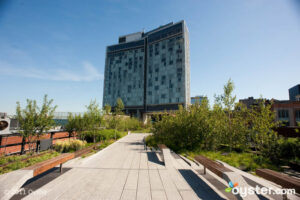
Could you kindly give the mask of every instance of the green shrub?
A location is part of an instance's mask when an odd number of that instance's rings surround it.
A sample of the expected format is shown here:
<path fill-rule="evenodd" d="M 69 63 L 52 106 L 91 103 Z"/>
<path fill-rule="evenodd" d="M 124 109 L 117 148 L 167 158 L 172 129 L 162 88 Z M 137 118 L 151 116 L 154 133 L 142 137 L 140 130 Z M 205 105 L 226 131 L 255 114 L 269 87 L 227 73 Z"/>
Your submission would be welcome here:
<path fill-rule="evenodd" d="M 102 130 L 98 132 L 99 136 L 103 138 L 105 140 L 115 139 L 115 136 L 117 140 L 118 139 L 122 136 L 120 131 L 116 131 L 112 129 L 104 129 L 106 130 Z"/>
<path fill-rule="evenodd" d="M 108 129 L 112 129 L 116 128 L 119 131 L 129 131 L 142 130 L 143 128 L 147 128 L 151 125 L 144 125 L 143 122 L 138 119 L 134 117 L 118 116 L 108 116 L 106 120 L 106 126 Z"/>
<path fill-rule="evenodd" d="M 95 132 L 86 131 L 81 134 L 81 138 L 88 142 L 93 142 L 94 135 L 95 133 L 95 137 L 97 143 L 98 142 L 105 140 L 115 139 L 115 136 L 117 140 L 118 139 L 123 136 L 121 132 L 116 130 L 116 131 L 112 129 L 105 129 L 103 130 L 99 130 Z"/>
<path fill-rule="evenodd" d="M 152 147 L 157 147 L 157 142 L 154 136 L 152 135 L 150 135 L 146 137 L 145 142 L 147 146 Z"/>
<path fill-rule="evenodd" d="M 125 120 L 124 121 L 125 125 L 124 125 L 126 130 L 138 130 L 142 129 L 142 122 L 139 120 L 135 118 L 129 118 Z"/>
<path fill-rule="evenodd" d="M 253 153 L 249 153 L 243 152 L 244 153 L 239 153 L 232 151 L 231 153 L 227 152 L 217 151 L 203 151 L 199 150 L 201 151 L 186 152 L 182 152 L 194 158 L 197 155 L 202 155 L 213 160 L 219 160 L 225 162 L 230 165 L 241 169 L 241 170 L 254 172 L 258 168 L 268 168 L 273 170 L 280 171 L 280 168 L 276 165 L 272 163 L 270 159 L 262 157 L 261 155 L 254 155 Z"/>
<path fill-rule="evenodd" d="M 36 157 L 30 158 L 29 159 L 25 161 L 21 161 L 21 159 L 32 156 L 30 155 L 32 154 L 18 155 L 9 156 L 1 157 L 0 159 L 0 163 L 4 163 L 8 161 L 6 160 L 14 161 L 16 161 L 12 163 L 7 165 L 6 167 L 2 168 L 0 166 L 0 175 L 11 171 L 26 167 L 30 166 L 39 162 L 41 162 L 50 159 L 59 155 L 59 153 L 55 151 L 50 151 L 48 152 L 40 155 Z"/>
<path fill-rule="evenodd" d="M 288 159 L 299 160 L 300 158 L 300 139 L 298 138 L 282 138 L 284 139 L 280 139 L 279 144 L 280 154 L 280 158 L 284 159 Z"/>
<path fill-rule="evenodd" d="M 78 139 L 71 139 L 73 140 L 58 141 L 55 143 L 54 148 L 56 151 L 61 152 L 70 152 L 79 150 L 85 147 L 86 145 L 86 141 L 76 140 Z"/>

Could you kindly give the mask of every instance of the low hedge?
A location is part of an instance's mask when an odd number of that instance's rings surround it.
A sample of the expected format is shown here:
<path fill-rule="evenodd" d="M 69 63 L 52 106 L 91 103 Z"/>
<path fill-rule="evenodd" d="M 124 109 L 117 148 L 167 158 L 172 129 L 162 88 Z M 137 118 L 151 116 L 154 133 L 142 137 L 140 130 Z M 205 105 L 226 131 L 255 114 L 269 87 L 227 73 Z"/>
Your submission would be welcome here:
<path fill-rule="evenodd" d="M 86 141 L 89 142 L 94 142 L 94 136 L 96 141 L 97 142 L 105 140 L 115 139 L 115 136 L 117 140 L 118 139 L 122 137 L 123 133 L 119 131 L 112 129 L 106 129 L 102 130 L 99 130 L 95 132 L 86 131 L 86 132 L 81 133 L 80 137 Z"/>

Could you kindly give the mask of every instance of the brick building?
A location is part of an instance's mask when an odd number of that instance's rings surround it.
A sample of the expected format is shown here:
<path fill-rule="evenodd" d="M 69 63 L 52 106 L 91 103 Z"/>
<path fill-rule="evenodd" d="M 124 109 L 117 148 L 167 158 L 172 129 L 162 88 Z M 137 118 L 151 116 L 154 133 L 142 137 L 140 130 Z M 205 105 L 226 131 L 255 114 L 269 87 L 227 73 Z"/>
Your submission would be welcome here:
<path fill-rule="evenodd" d="M 275 100 L 272 106 L 272 107 L 276 114 L 276 120 L 279 121 L 283 122 L 286 126 L 293 127 L 295 127 L 300 126 L 300 101 L 281 101 Z"/>

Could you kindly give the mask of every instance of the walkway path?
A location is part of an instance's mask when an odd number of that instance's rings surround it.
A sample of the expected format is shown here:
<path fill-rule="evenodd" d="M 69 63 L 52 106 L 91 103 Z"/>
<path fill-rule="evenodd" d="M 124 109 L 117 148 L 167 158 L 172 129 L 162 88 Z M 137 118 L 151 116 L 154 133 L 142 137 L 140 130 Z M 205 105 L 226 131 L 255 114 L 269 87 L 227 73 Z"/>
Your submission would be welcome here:
<path fill-rule="evenodd" d="M 178 159 L 173 158 L 174 168 L 167 169 L 157 153 L 144 150 L 143 138 L 146 134 L 132 134 L 123 138 L 101 151 L 87 158 L 76 160 L 67 164 L 71 169 L 42 187 L 25 197 L 25 199 L 86 199 L 107 199 L 111 200 L 116 199 L 168 199 L 172 200 L 181 199 L 186 199 L 190 200 L 197 199 L 220 199 L 220 197 L 209 187 L 193 172 L 188 169 L 188 165 L 182 160 L 177 162 Z"/>

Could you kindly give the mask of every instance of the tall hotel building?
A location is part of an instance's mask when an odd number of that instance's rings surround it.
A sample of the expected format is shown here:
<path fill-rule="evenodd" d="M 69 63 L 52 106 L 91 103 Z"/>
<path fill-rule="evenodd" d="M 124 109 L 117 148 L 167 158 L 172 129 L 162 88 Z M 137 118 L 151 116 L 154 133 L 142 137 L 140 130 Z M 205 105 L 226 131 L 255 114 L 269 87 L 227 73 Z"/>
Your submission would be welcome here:
<path fill-rule="evenodd" d="M 121 98 L 125 106 L 125 113 L 135 115 L 139 117 L 143 114 L 167 110 L 177 110 L 179 105 L 185 106 L 190 103 L 190 70 L 189 47 L 189 41 L 188 30 L 184 21 L 176 23 L 170 23 L 148 32 L 139 32 L 119 37 L 119 43 L 115 45 L 107 46 L 106 53 L 103 103 L 103 106 L 109 103 L 113 108 L 116 104 L 117 98 Z"/>

